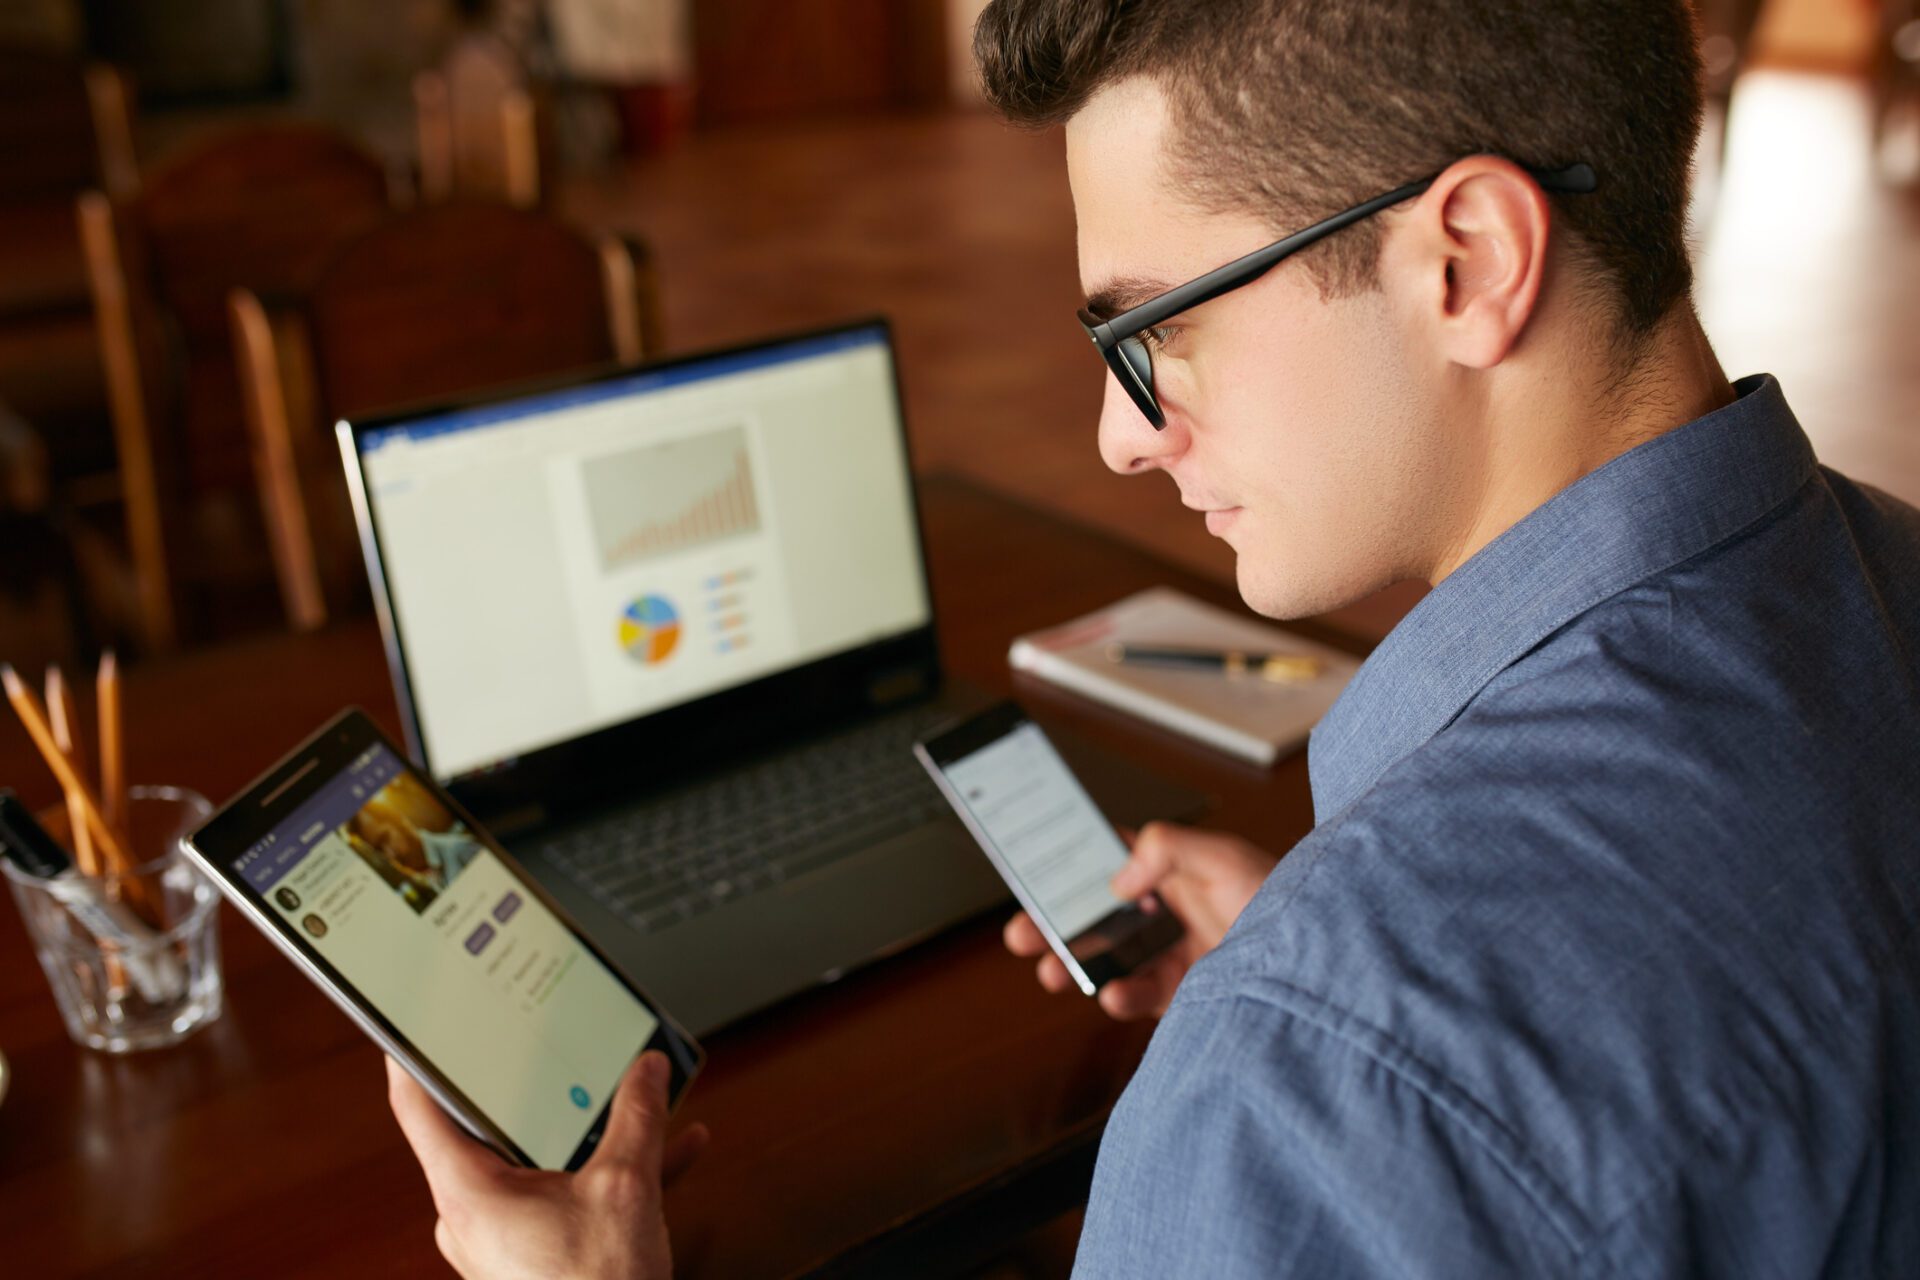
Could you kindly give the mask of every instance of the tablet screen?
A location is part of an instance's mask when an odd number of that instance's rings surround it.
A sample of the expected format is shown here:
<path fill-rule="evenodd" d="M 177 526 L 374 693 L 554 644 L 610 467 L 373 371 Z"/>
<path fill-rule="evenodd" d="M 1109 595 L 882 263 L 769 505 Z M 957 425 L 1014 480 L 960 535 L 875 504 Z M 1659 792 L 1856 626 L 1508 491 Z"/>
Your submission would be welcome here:
<path fill-rule="evenodd" d="M 362 752 L 233 863 L 233 870 L 416 1049 L 541 1168 L 564 1168 L 610 1098 L 624 1070 L 650 1038 L 660 1021 L 390 749 L 376 743 Z"/>

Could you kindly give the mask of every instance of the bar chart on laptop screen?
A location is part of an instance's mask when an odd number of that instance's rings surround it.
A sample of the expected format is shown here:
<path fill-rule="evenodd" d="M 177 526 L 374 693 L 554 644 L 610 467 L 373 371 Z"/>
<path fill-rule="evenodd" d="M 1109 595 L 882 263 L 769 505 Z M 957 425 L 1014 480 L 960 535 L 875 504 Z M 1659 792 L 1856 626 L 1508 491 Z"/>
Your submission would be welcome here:
<path fill-rule="evenodd" d="M 737 424 L 701 434 L 594 458 L 582 465 L 591 529 L 603 570 L 610 571 L 758 531 L 760 522 L 745 428 Z"/>

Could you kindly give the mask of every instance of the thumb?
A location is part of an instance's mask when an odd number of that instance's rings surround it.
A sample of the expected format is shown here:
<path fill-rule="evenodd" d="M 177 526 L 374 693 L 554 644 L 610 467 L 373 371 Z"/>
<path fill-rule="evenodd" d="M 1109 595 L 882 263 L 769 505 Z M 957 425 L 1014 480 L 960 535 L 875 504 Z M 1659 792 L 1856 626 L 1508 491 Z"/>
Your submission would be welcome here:
<path fill-rule="evenodd" d="M 1174 851 L 1178 840 L 1174 828 L 1165 823 L 1153 822 L 1143 827 L 1134 839 L 1129 861 L 1111 878 L 1110 887 L 1114 895 L 1127 900 L 1137 900 L 1151 891 L 1173 871 Z"/>
<path fill-rule="evenodd" d="M 584 1168 L 621 1168 L 637 1172 L 656 1182 L 660 1176 L 668 1118 L 667 1093 L 670 1067 L 665 1055 L 656 1050 L 643 1053 L 626 1071 L 612 1099 L 606 1132 Z"/>
<path fill-rule="evenodd" d="M 505 1166 L 499 1157 L 469 1136 L 393 1058 L 385 1058 L 388 1075 L 390 1104 L 404 1136 L 422 1166 L 437 1205 L 475 1200 L 485 1196 L 495 1175 Z"/>

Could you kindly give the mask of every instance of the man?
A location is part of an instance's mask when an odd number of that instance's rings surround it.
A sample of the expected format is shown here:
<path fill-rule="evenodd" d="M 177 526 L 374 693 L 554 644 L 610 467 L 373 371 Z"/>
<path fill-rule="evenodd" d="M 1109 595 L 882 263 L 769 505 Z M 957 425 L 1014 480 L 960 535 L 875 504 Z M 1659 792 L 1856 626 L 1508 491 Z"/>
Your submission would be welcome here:
<path fill-rule="evenodd" d="M 1100 996 L 1115 1016 L 1165 1015 L 1106 1132 L 1076 1274 L 1106 1276 L 1917 1275 L 1920 1264 L 1920 513 L 1818 467 L 1774 380 L 1727 382 L 1692 311 L 1683 226 L 1699 96 L 1691 19 L 1682 0 L 996 0 L 975 35 L 989 97 L 1018 121 L 1065 124 L 1091 335 L 1111 368 L 1099 444 L 1120 472 L 1165 471 L 1237 555 L 1242 596 L 1275 618 L 1318 613 L 1405 578 L 1435 587 L 1372 656 L 1312 739 L 1317 827 L 1281 863 L 1229 836 L 1151 827 L 1114 887 L 1125 895 L 1156 889 L 1190 927 L 1189 948 Z M 433 1171 L 446 1125 L 405 1089 L 395 1102 Z M 657 1221 L 652 1182 L 614 1221 Z M 1031 922 L 1014 920 L 1008 945 L 1041 955 Z M 492 1201 L 440 1193 L 443 1214 Z"/>

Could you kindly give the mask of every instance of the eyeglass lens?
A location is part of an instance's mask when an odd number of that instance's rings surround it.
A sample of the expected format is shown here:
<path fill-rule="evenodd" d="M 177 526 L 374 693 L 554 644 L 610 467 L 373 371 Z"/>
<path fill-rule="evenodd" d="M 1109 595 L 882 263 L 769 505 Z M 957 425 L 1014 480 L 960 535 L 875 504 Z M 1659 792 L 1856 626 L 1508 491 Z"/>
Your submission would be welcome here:
<path fill-rule="evenodd" d="M 1119 357 L 1111 362 L 1115 372 L 1137 406 L 1157 430 L 1164 425 L 1164 415 L 1153 389 L 1153 374 L 1150 354 L 1145 345 L 1138 337 L 1129 337 L 1118 343 L 1114 349 Z"/>

